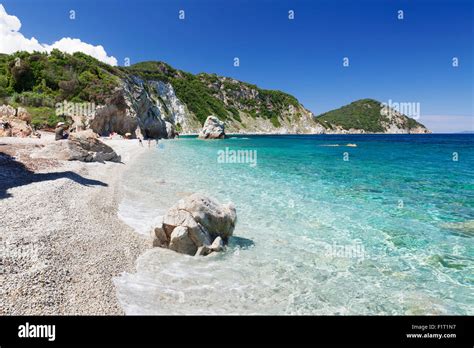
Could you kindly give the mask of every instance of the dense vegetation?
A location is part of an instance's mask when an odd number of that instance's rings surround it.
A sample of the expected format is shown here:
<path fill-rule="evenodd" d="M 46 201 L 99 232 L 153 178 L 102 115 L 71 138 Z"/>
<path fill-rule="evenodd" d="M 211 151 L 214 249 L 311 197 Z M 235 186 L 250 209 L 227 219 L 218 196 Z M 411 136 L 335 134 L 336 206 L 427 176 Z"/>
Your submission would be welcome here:
<path fill-rule="evenodd" d="M 129 67 L 118 67 L 123 73 L 131 75 L 138 76 L 145 80 L 160 80 L 165 82 L 169 82 L 171 78 L 179 76 L 179 71 L 173 68 L 167 64 L 163 62 L 155 61 L 145 61 L 133 65 Z"/>
<path fill-rule="evenodd" d="M 229 116 L 230 110 L 227 110 L 225 104 L 220 100 L 214 97 L 209 89 L 194 75 L 186 73 L 181 77 L 173 78 L 170 82 L 175 90 L 176 96 L 187 105 L 189 110 L 195 114 L 202 125 L 208 116 L 212 114 L 216 115 L 220 120 L 226 120 Z"/>
<path fill-rule="evenodd" d="M 178 97 L 198 119 L 202 125 L 209 115 L 214 114 L 222 120 L 233 119 L 241 123 L 240 110 L 255 118 L 262 117 L 269 119 L 276 127 L 280 126 L 279 118 L 292 105 L 297 108 L 300 103 L 293 97 L 283 92 L 260 89 L 257 86 L 212 74 L 202 74 L 194 75 L 173 68 L 166 63 L 151 61 L 135 64 L 129 67 L 112 67 L 82 53 L 67 54 L 54 49 L 50 54 L 37 52 L 32 53 L 20 52 L 10 55 L 0 55 L 0 103 L 26 107 L 33 117 L 33 124 L 38 127 L 54 125 L 58 120 L 55 110 L 56 103 L 66 100 L 70 102 L 91 102 L 104 105 L 121 79 L 134 75 L 146 80 L 159 80 L 171 83 Z M 243 94 L 242 90 L 249 92 Z"/>
<path fill-rule="evenodd" d="M 110 66 L 82 53 L 75 53 L 71 55 L 63 53 L 58 50 L 54 50 L 49 54 L 37 52 L 32 53 L 18 52 L 11 55 L 0 55 L 0 102 L 16 106 L 20 105 L 25 106 L 32 115 L 34 125 L 38 127 L 53 126 L 58 120 L 55 111 L 55 104 L 63 101 L 104 103 L 118 83 L 121 75 L 120 70 Z"/>
<path fill-rule="evenodd" d="M 298 109 L 299 103 L 295 97 L 281 91 L 261 89 L 255 85 L 227 78 L 218 77 L 217 75 L 202 73 L 196 76 L 202 81 L 213 96 L 219 99 L 223 90 L 228 97 L 227 102 L 231 105 L 226 107 L 231 110 L 236 108 L 246 112 L 253 117 L 263 117 L 269 119 L 275 127 L 280 127 L 279 117 L 285 112 L 288 112 L 290 105 Z M 240 118 L 233 117 L 239 121 Z M 244 91 L 249 93 L 242 93 Z"/>
<path fill-rule="evenodd" d="M 368 132 L 385 132 L 381 122 L 388 121 L 388 118 L 381 113 L 382 106 L 380 102 L 372 99 L 362 99 L 351 103 L 338 109 L 332 110 L 317 117 L 317 120 L 326 127 L 332 129 L 334 124 L 340 126 L 344 129 L 362 129 Z M 413 119 L 404 116 L 404 126 L 410 129 L 421 125 Z"/>

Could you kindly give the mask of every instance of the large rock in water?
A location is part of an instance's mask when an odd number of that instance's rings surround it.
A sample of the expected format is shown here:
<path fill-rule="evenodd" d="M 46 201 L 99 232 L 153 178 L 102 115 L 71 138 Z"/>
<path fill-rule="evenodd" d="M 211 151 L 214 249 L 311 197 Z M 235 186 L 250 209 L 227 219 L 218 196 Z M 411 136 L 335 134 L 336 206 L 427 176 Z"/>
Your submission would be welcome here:
<path fill-rule="evenodd" d="M 199 134 L 199 138 L 204 139 L 221 139 L 225 138 L 225 128 L 224 123 L 214 116 L 209 116 L 206 120 L 204 125 L 203 128 Z"/>
<path fill-rule="evenodd" d="M 236 221 L 236 211 L 235 207 L 232 203 L 222 204 L 212 198 L 196 193 L 181 200 L 168 210 L 165 216 L 157 222 L 157 226 L 152 230 L 153 246 L 165 247 L 181 253 L 192 255 L 206 255 L 214 251 L 222 251 L 227 243 L 234 230 Z"/>
<path fill-rule="evenodd" d="M 90 130 L 70 134 L 69 139 L 56 141 L 47 145 L 43 148 L 33 153 L 30 157 L 37 158 L 45 158 L 50 159 L 65 160 L 69 161 L 76 160 L 84 162 L 103 162 L 105 161 L 120 162 L 121 158 L 111 147 L 99 140 L 97 135 Z"/>

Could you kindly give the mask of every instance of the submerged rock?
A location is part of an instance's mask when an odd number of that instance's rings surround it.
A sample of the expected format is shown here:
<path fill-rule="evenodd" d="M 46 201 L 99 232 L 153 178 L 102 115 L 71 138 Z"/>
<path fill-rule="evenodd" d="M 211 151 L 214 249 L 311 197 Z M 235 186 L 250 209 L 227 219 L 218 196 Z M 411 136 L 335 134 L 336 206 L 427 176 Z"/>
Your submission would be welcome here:
<path fill-rule="evenodd" d="M 474 236 L 474 220 L 465 220 L 467 221 L 455 222 L 448 222 L 441 225 L 443 227 L 462 234 L 465 235 L 470 236 Z"/>
<path fill-rule="evenodd" d="M 72 133 L 68 140 L 59 140 L 49 144 L 43 148 L 33 153 L 30 157 L 37 158 L 44 158 L 70 161 L 75 160 L 86 162 L 103 162 L 105 161 L 120 162 L 121 158 L 111 147 L 99 140 L 97 135 L 90 130 L 82 132 Z"/>
<path fill-rule="evenodd" d="M 214 116 L 209 116 L 206 120 L 204 125 L 203 128 L 199 134 L 199 138 L 204 139 L 221 139 L 225 138 L 225 128 L 224 123 Z"/>
<path fill-rule="evenodd" d="M 168 210 L 164 217 L 157 222 L 157 226 L 152 230 L 153 246 L 166 247 L 173 250 L 190 255 L 207 255 L 212 252 L 224 250 L 229 238 L 232 234 L 235 227 L 236 219 L 236 211 L 235 207 L 232 203 L 222 204 L 212 198 L 196 193 L 181 200 Z"/>

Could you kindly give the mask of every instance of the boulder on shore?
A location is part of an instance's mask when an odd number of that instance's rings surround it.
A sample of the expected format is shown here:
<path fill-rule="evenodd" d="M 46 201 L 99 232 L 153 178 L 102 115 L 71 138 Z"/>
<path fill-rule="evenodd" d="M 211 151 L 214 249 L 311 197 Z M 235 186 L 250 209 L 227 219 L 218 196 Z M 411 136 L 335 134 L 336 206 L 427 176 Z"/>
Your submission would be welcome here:
<path fill-rule="evenodd" d="M 190 255 L 207 255 L 215 251 L 220 251 L 224 250 L 229 238 L 232 234 L 236 223 L 236 211 L 235 206 L 231 203 L 225 204 L 221 204 L 216 200 L 201 194 L 196 193 L 178 201 L 174 206 L 170 208 L 163 218 L 157 221 L 157 226 L 152 230 L 153 246 L 157 246 L 171 249 L 178 252 Z"/>
<path fill-rule="evenodd" d="M 199 138 L 204 139 L 224 139 L 225 137 L 225 127 L 224 122 L 220 121 L 217 117 L 211 115 L 207 118 L 203 127 L 200 133 L 199 134 Z"/>
<path fill-rule="evenodd" d="M 17 118 L 25 122 L 30 123 L 32 120 L 32 118 L 28 111 L 24 108 L 22 107 L 18 107 L 16 117 L 17 115 Z"/>
<path fill-rule="evenodd" d="M 27 137 L 32 134 L 33 130 L 29 124 L 31 121 L 31 116 L 25 108 L 20 107 L 16 109 L 9 105 L 2 105 L 0 108 L 0 137 Z"/>
<path fill-rule="evenodd" d="M 30 157 L 37 158 L 44 158 L 70 161 L 75 160 L 86 162 L 102 162 L 106 161 L 117 162 L 121 162 L 121 157 L 109 146 L 98 139 L 98 135 L 89 130 L 70 134 L 69 139 L 61 140 L 56 141 L 47 145 L 43 148 L 33 153 Z"/>

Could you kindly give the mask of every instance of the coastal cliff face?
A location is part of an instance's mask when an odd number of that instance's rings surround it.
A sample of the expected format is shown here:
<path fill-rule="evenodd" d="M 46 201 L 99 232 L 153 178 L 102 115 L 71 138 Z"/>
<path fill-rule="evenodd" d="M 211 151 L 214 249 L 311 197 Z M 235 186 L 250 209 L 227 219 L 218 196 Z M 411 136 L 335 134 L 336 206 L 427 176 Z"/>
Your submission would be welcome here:
<path fill-rule="evenodd" d="M 288 94 L 279 91 L 265 90 L 261 89 L 254 85 L 243 82 L 230 78 L 207 74 L 199 74 L 198 79 L 209 89 L 211 96 L 218 100 L 223 104 L 225 109 L 231 112 L 225 116 L 226 130 L 230 133 L 271 133 L 284 134 L 291 133 L 296 134 L 303 133 L 319 134 L 324 132 L 324 127 L 319 124 L 312 113 L 301 105 L 296 98 Z"/>
<path fill-rule="evenodd" d="M 135 76 L 130 76 L 120 81 L 120 85 L 115 90 L 112 96 L 106 101 L 105 105 L 98 106 L 94 116 L 90 121 L 90 126 L 97 134 L 106 134 L 112 132 L 123 134 L 128 133 L 147 138 L 165 138 L 172 137 L 176 126 L 186 131 L 192 131 L 201 127 L 199 123 L 190 114 L 186 106 L 176 97 L 172 84 L 161 81 L 147 81 Z"/>
<path fill-rule="evenodd" d="M 36 128 L 53 127 L 59 121 L 65 121 L 83 128 L 90 128 L 99 134 L 106 135 L 113 132 L 148 138 L 171 138 L 176 133 L 199 133 L 207 118 L 212 115 L 224 122 L 227 133 L 304 134 L 387 133 L 425 133 L 429 132 L 424 126 L 412 119 L 391 109 L 385 114 L 380 103 L 371 99 L 363 99 L 316 117 L 292 96 L 281 91 L 265 90 L 251 84 L 226 77 L 203 73 L 195 75 L 175 69 L 163 62 L 141 62 L 128 67 L 112 67 L 82 53 L 67 54 L 54 49 L 50 54 L 18 52 L 12 55 L 0 55 L 0 102 L 11 104 L 15 107 L 24 106 L 32 116 L 32 125 Z M 78 117 L 76 105 L 80 109 L 87 103 L 86 112 Z M 74 112 L 58 112 L 57 103 L 64 104 L 63 111 L 74 110 Z"/>
<path fill-rule="evenodd" d="M 147 86 L 146 90 L 157 96 L 152 98 L 158 106 L 163 105 L 160 109 L 163 117 L 168 117 L 167 121 L 173 124 L 178 132 L 189 133 L 199 133 L 207 117 L 212 115 L 224 122 L 228 133 L 323 133 L 324 129 L 315 118 L 313 114 L 302 106 L 293 96 L 280 91 L 267 90 L 261 89 L 254 85 L 226 77 L 203 73 L 196 75 L 177 70 L 162 62 L 142 62 L 134 65 L 126 69 L 127 73 L 137 77 Z"/>

